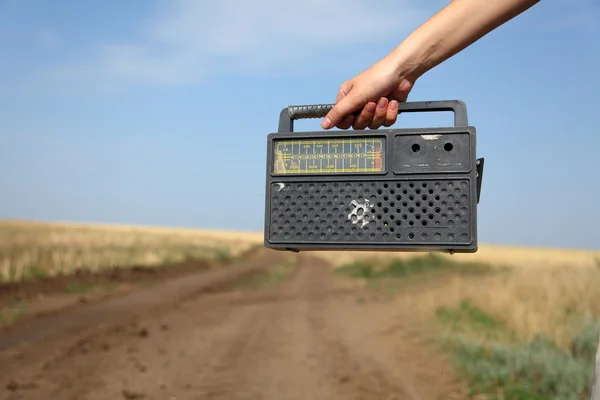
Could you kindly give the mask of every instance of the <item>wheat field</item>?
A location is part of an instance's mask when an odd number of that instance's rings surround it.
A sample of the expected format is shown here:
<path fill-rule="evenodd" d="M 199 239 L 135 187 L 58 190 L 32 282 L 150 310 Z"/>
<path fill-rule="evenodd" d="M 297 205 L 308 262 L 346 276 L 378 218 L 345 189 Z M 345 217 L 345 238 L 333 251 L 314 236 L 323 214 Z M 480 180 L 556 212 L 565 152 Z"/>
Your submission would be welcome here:
<path fill-rule="evenodd" d="M 600 312 L 600 268 L 550 268 L 534 267 L 521 269 L 510 268 L 497 273 L 473 276 L 465 275 L 456 275 L 444 281 L 438 281 L 435 287 L 430 287 L 426 290 L 417 290 L 400 293 L 396 301 L 399 310 L 409 311 L 415 315 L 427 317 L 432 315 L 441 307 L 457 308 L 464 300 L 474 304 L 484 312 L 497 318 L 511 331 L 526 340 L 531 340 L 540 333 L 548 334 L 562 349 L 567 349 L 573 336 L 589 323 L 596 321 Z"/>
<path fill-rule="evenodd" d="M 138 265 L 155 266 L 190 258 L 213 258 L 234 256 L 254 246 L 263 246 L 263 232 L 248 232 L 221 230 L 212 230 L 106 224 L 62 223 L 18 221 L 0 221 L 0 281 L 18 281 L 32 276 L 66 274 L 80 267 L 94 271 L 109 266 L 123 266 Z M 506 265 L 531 268 L 596 267 L 600 264 L 600 251 L 531 248 L 511 246 L 496 246 L 483 244 L 475 254 L 443 255 L 458 261 L 470 261 L 495 265 Z M 393 258 L 408 258 L 418 256 L 423 253 L 379 252 L 318 251 L 311 253 L 328 261 L 335 267 L 355 261 L 369 259 L 375 262 L 384 262 Z"/>
<path fill-rule="evenodd" d="M 67 274 L 76 269 L 88 269 L 94 271 L 107 267 L 138 266 L 155 266 L 179 261 L 188 258 L 216 259 L 232 257 L 259 243 L 258 235 L 254 233 L 210 231 L 172 228 L 90 224 L 26 222 L 19 221 L 0 221 L 0 281 L 18 281 L 37 276 L 53 276 L 59 274 Z"/>
<path fill-rule="evenodd" d="M 448 257 L 453 260 L 463 262 L 485 263 L 494 266 L 533 267 L 559 267 L 600 267 L 600 251 L 581 249 L 536 248 L 530 247 L 508 246 L 481 244 L 476 253 L 456 253 L 452 255 L 441 253 L 442 257 Z M 324 258 L 335 266 L 338 266 L 361 260 L 369 260 L 379 262 L 385 262 L 397 258 L 403 259 L 415 257 L 424 254 L 415 252 L 374 252 L 368 251 L 352 252 L 325 251 L 314 253 L 318 256 Z"/>

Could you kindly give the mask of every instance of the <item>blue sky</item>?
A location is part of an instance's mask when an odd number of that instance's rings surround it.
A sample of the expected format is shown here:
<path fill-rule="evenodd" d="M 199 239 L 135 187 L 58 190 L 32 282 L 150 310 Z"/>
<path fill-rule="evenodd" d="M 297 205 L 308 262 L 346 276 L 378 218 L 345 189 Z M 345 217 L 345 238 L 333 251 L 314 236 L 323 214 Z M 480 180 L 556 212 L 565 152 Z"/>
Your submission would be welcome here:
<path fill-rule="evenodd" d="M 106 1 L 101 2 L 1 0 L 0 11 L 0 218 L 83 221 L 251 230 L 262 231 L 266 135 L 276 129 L 279 110 L 290 104 L 332 103 L 340 84 L 382 57 L 411 32 L 446 3 L 441 1 L 382 0 L 371 6 L 360 0 L 306 0 L 302 2 L 224 0 Z M 479 215 L 479 240 L 491 243 L 600 249 L 600 181 L 598 164 L 600 144 L 600 4 L 594 0 L 542 2 L 420 78 L 408 100 L 462 99 L 468 106 L 469 122 L 478 129 L 478 155 L 487 158 Z M 394 127 L 436 126 L 452 124 L 452 113 L 404 114 Z M 303 120 L 296 124 L 297 130 L 319 129 L 319 120 Z"/>

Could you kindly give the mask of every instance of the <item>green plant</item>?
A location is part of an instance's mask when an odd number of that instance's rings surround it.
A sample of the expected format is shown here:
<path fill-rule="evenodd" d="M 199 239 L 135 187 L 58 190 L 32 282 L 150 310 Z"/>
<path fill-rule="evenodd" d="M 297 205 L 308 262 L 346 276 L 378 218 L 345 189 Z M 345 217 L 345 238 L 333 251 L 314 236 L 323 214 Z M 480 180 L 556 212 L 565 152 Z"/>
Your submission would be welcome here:
<path fill-rule="evenodd" d="M 295 262 L 289 262 L 285 263 L 279 264 L 267 270 L 261 270 L 239 278 L 233 285 L 239 287 L 244 287 L 252 289 L 260 289 L 285 280 L 296 266 Z"/>
<path fill-rule="evenodd" d="M 490 272 L 491 270 L 488 266 L 474 263 L 463 263 L 457 262 L 433 253 L 422 256 L 417 256 L 406 259 L 393 259 L 386 264 L 383 268 L 374 268 L 374 261 L 357 261 L 349 264 L 343 265 L 336 269 L 336 273 L 346 275 L 355 278 L 359 278 L 372 280 L 379 279 L 396 279 L 433 272 L 442 271 L 452 271 L 458 273 L 471 273 Z"/>
<path fill-rule="evenodd" d="M 259 286 L 264 287 L 268 286 L 272 284 L 280 282 L 286 279 L 289 275 L 291 271 L 296 265 L 296 264 L 292 262 L 287 262 L 289 263 L 285 263 L 277 265 L 268 273 L 264 277 L 260 282 Z"/>
<path fill-rule="evenodd" d="M 91 290 L 93 287 L 92 285 L 88 285 L 79 283 L 68 283 L 67 285 L 66 283 L 64 290 L 68 293 L 73 294 L 77 294 L 84 293 Z"/>
<path fill-rule="evenodd" d="M 594 360 L 597 349 L 600 329 L 600 321 L 594 321 L 584 326 L 584 327 L 573 339 L 571 343 L 571 353 L 574 357 L 591 362 Z"/>
<path fill-rule="evenodd" d="M 369 264 L 362 261 L 358 261 L 353 263 L 341 266 L 334 271 L 338 274 L 342 274 L 347 275 L 354 278 L 363 278 L 367 279 L 373 277 L 373 267 Z"/>
<path fill-rule="evenodd" d="M 228 263 L 232 261 L 232 257 L 230 252 L 229 249 L 225 248 L 220 248 L 216 250 L 215 251 L 215 255 L 214 257 L 217 262 L 224 263 Z"/>
<path fill-rule="evenodd" d="M 577 400 L 589 398 L 595 351 L 600 327 L 599 321 L 587 325 L 572 338 L 571 352 L 562 349 L 548 336 L 539 334 L 527 342 L 516 340 L 511 342 L 504 339 L 515 337 L 504 334 L 509 332 L 502 321 L 482 311 L 467 299 L 457 308 L 437 308 L 436 317 L 444 324 L 453 328 L 447 343 L 459 370 L 469 382 L 474 393 L 484 393 L 497 396 L 491 398 L 499 400 Z"/>
<path fill-rule="evenodd" d="M 442 322 L 456 326 L 462 324 L 466 324 L 476 329 L 488 330 L 503 329 L 505 324 L 497 318 L 483 311 L 474 305 L 468 298 L 462 301 L 457 309 L 445 307 L 439 307 L 436 311 L 436 315 Z"/>

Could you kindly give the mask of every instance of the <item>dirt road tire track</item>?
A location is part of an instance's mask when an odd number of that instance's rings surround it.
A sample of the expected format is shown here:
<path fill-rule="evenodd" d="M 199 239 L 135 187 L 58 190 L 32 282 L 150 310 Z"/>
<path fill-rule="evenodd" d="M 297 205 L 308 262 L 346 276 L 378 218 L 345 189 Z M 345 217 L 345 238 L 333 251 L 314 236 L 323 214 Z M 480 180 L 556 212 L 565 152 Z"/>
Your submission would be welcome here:
<path fill-rule="evenodd" d="M 73 308 L 61 313 L 52 313 L 44 315 L 27 322 L 0 332 L 0 351 L 16 346 L 22 343 L 50 340 L 55 337 L 92 326 L 101 326 L 105 322 L 113 325 L 119 320 L 126 320 L 139 317 L 143 313 L 164 311 L 185 300 L 209 292 L 217 292 L 229 285 L 231 281 L 244 275 L 253 273 L 264 268 L 269 265 L 289 260 L 291 256 L 281 253 L 273 253 L 269 254 L 265 251 L 256 251 L 249 254 L 247 262 L 243 265 L 226 267 L 173 278 L 147 288 L 143 288 L 128 294 L 97 303 Z"/>
<path fill-rule="evenodd" d="M 33 345 L 23 353 L 0 355 L 0 391 L 0 399 L 81 399 L 86 400 L 115 399 L 263 399 L 267 400 L 324 399 L 338 400 L 367 399 L 387 400 L 398 399 L 467 399 L 462 385 L 455 382 L 450 370 L 442 362 L 413 341 L 406 328 L 399 324 L 397 310 L 389 303 L 357 304 L 356 295 L 338 288 L 329 267 L 321 260 L 302 254 L 297 256 L 298 266 L 289 279 L 277 285 L 251 293 L 224 292 L 199 295 L 195 290 L 162 308 L 106 321 L 106 325 L 85 335 L 73 334 L 50 342 Z M 136 306 L 145 309 L 149 304 L 141 303 Z"/>

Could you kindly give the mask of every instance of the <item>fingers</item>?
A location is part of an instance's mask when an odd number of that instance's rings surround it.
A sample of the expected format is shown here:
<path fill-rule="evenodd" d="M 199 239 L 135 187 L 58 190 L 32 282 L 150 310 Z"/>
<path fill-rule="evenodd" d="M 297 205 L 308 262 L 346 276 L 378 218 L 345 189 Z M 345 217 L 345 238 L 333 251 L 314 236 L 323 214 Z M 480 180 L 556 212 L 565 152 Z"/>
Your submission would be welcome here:
<path fill-rule="evenodd" d="M 361 99 L 354 95 L 353 96 L 351 91 L 349 94 L 339 100 L 322 121 L 321 126 L 324 129 L 329 129 L 342 123 L 344 119 L 365 104 Z"/>
<path fill-rule="evenodd" d="M 378 103 L 370 102 L 367 105 L 356 119 L 352 125 L 353 129 L 358 130 L 363 130 L 367 128 L 372 129 L 377 129 L 383 126 L 387 127 L 391 126 L 396 122 L 398 114 L 398 102 L 394 100 L 390 102 L 387 98 L 381 98 Z"/>
<path fill-rule="evenodd" d="M 336 104 L 340 102 L 340 100 L 346 96 L 352 88 L 352 80 L 343 83 L 340 87 L 334 103 Z M 354 115 L 347 115 L 340 123 L 336 125 L 339 129 L 349 129 L 354 121 Z"/>
<path fill-rule="evenodd" d="M 386 117 L 388 105 L 388 98 L 382 97 L 378 101 L 374 116 L 372 120 L 368 125 L 370 129 L 376 129 L 383 125 Z"/>
<path fill-rule="evenodd" d="M 351 127 L 356 130 L 363 130 L 367 128 L 373 129 L 377 129 L 382 126 L 389 127 L 395 123 L 398 115 L 398 100 L 389 101 L 386 97 L 380 98 L 378 102 L 370 102 L 365 105 L 365 99 L 351 92 L 355 83 L 351 80 L 343 83 L 340 87 L 335 101 L 335 105 L 330 112 L 326 115 L 321 123 L 322 129 L 329 129 L 336 127 L 343 129 L 348 129 Z M 351 115 L 356 111 L 362 109 L 357 116 Z M 392 92 L 392 98 L 396 97 L 394 92 Z"/>
<path fill-rule="evenodd" d="M 386 127 L 390 127 L 391 126 L 396 122 L 398 114 L 398 103 L 396 100 L 392 100 L 394 101 L 389 102 L 388 106 L 386 110 L 386 113 L 384 121 L 382 125 Z"/>
<path fill-rule="evenodd" d="M 353 129 L 358 130 L 362 130 L 366 128 L 371 122 L 375 116 L 375 111 L 376 113 L 377 106 L 375 102 L 370 102 L 365 105 L 360 113 L 355 119 L 352 125 Z"/>
<path fill-rule="evenodd" d="M 336 126 L 340 129 L 349 129 L 352 125 L 354 122 L 355 118 L 353 115 L 349 115 L 345 117 L 341 123 Z"/>
<path fill-rule="evenodd" d="M 369 102 L 356 117 L 351 114 L 344 117 L 342 121 L 338 124 L 336 126 L 341 129 L 348 129 L 351 127 L 355 130 L 363 130 L 367 128 L 372 129 L 377 129 L 382 126 L 387 127 L 391 126 L 396 122 L 398 114 L 398 102 L 395 100 L 390 101 L 386 98 L 381 98 L 378 103 L 373 102 Z"/>

